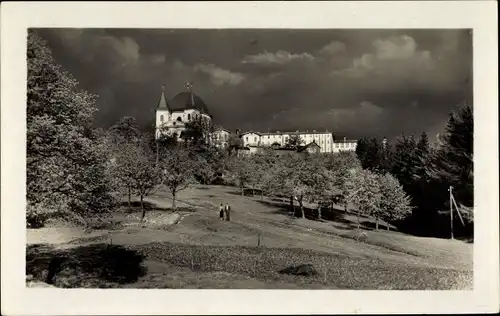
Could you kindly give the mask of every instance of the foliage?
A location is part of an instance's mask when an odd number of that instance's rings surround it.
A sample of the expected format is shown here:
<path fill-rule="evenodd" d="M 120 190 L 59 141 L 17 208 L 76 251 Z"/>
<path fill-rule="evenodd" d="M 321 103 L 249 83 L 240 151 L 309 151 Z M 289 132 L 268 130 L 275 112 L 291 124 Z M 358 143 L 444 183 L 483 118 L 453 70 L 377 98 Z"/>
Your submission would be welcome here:
<path fill-rule="evenodd" d="M 244 143 L 242 138 L 240 137 L 242 136 L 237 133 L 232 133 L 229 135 L 228 144 L 228 148 L 227 146 L 228 154 L 230 155 L 234 154 L 238 149 L 242 148 Z"/>
<path fill-rule="evenodd" d="M 464 106 L 455 113 L 451 112 L 446 128 L 446 132 L 444 136 L 442 145 L 436 150 L 432 160 L 430 168 L 428 168 L 428 175 L 434 179 L 446 184 L 454 187 L 455 197 L 458 203 L 468 206 L 473 206 L 473 114 L 471 106 Z"/>
<path fill-rule="evenodd" d="M 244 190 L 246 186 L 252 182 L 253 176 L 254 171 L 252 167 L 252 162 L 250 157 L 234 157 L 234 156 L 229 159 L 228 166 L 229 172 L 231 176 L 237 183 L 237 184 L 241 190 L 241 194 L 244 195 Z"/>
<path fill-rule="evenodd" d="M 129 207 L 132 193 L 139 195 L 141 204 L 142 216 L 141 220 L 143 220 L 145 215 L 144 201 L 144 197 L 148 196 L 158 184 L 160 180 L 160 175 L 157 168 L 154 154 L 148 143 L 146 135 L 138 135 L 133 138 L 127 138 L 120 135 L 124 135 L 116 132 L 116 129 L 111 129 L 111 138 L 118 142 L 112 144 L 113 161 L 112 166 L 114 176 L 118 179 L 121 186 L 126 188 L 128 192 L 129 202 Z"/>
<path fill-rule="evenodd" d="M 394 153 L 394 163 L 391 172 L 398 180 L 403 186 L 407 192 L 412 192 L 413 179 L 415 174 L 418 167 L 419 162 L 417 156 L 416 157 L 417 144 L 413 136 L 400 136 L 395 144 Z"/>
<path fill-rule="evenodd" d="M 211 136 L 214 131 L 214 127 L 211 120 L 201 115 L 195 115 L 191 120 L 185 123 L 185 129 L 182 133 L 181 137 L 186 145 L 194 147 L 208 147 L 211 143 Z"/>
<path fill-rule="evenodd" d="M 348 198 L 357 208 L 358 220 L 358 230 L 360 225 L 359 218 L 362 215 L 372 215 L 376 217 L 380 215 L 380 202 L 382 198 L 382 194 L 381 193 L 377 175 L 369 170 L 361 170 L 352 173 L 347 183 L 349 193 Z"/>
<path fill-rule="evenodd" d="M 172 195 L 173 198 L 172 203 L 172 207 L 175 208 L 176 196 L 178 192 L 187 188 L 196 183 L 194 176 L 197 161 L 193 157 L 192 149 L 180 146 L 176 146 L 164 151 L 160 159 L 160 165 L 159 167 L 162 178 L 161 183 L 167 187 Z"/>
<path fill-rule="evenodd" d="M 300 136 L 299 134 L 294 134 L 290 135 L 286 142 L 284 146 L 284 148 L 290 148 L 295 149 L 302 145 L 304 142 L 304 141 Z"/>
<path fill-rule="evenodd" d="M 411 210 L 412 210 L 410 197 L 405 192 L 395 177 L 387 173 L 387 174 L 378 176 L 379 187 L 382 198 L 379 205 L 379 211 L 377 214 L 377 218 L 379 217 L 388 222 L 390 222 L 403 219 L 411 214 Z"/>
<path fill-rule="evenodd" d="M 57 65 L 44 41 L 31 30 L 28 35 L 27 63 L 28 67 L 27 94 L 27 217 L 28 225 L 32 222 L 42 225 L 46 218 L 58 215 L 65 215 L 82 224 L 86 223 L 88 218 L 100 213 L 105 212 L 113 206 L 114 200 L 110 193 L 111 187 L 106 171 L 108 158 L 103 146 L 99 145 L 99 138 L 92 128 L 93 115 L 96 110 L 95 103 L 96 96 L 77 89 L 77 83 L 70 74 L 64 71 Z"/>
<path fill-rule="evenodd" d="M 223 174 L 226 167 L 225 165 L 226 159 L 226 152 L 215 147 L 208 147 L 208 148 L 198 151 L 196 157 L 197 161 L 197 165 L 195 173 L 197 177 L 201 179 L 203 184 L 211 184 L 215 180 L 221 175 Z"/>

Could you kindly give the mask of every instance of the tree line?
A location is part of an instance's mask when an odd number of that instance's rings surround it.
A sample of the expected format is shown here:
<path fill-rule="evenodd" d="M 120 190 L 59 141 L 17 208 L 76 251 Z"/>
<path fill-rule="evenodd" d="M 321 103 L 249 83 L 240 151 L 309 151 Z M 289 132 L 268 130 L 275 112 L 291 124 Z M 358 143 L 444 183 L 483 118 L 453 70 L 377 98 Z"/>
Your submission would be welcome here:
<path fill-rule="evenodd" d="M 450 208 L 449 189 L 452 185 L 455 199 L 459 203 L 460 213 L 465 221 L 465 227 L 458 221 L 455 226 L 459 235 L 473 237 L 473 195 L 474 191 L 473 182 L 473 115 L 472 108 L 467 105 L 462 105 L 451 112 L 443 134 L 439 135 L 435 144 L 431 144 L 426 133 L 422 133 L 419 138 L 411 136 L 402 135 L 393 143 L 374 138 L 362 138 L 358 141 L 356 153 L 363 169 L 379 174 L 388 173 L 394 176 L 402 186 L 404 190 L 411 198 L 413 210 L 412 215 L 400 225 L 413 234 L 444 237 L 450 235 Z"/>

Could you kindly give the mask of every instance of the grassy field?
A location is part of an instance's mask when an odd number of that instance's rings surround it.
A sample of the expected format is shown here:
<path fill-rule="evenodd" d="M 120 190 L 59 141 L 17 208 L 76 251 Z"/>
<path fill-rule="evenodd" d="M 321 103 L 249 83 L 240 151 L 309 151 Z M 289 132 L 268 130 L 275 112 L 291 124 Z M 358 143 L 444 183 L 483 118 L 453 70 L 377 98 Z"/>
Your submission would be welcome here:
<path fill-rule="evenodd" d="M 180 193 L 177 212 L 172 212 L 170 196 L 166 193 L 159 193 L 147 198 L 149 208 L 144 225 L 138 223 L 139 213 L 125 211 L 123 207 L 114 214 L 110 228 L 86 232 L 76 228 L 50 227 L 27 231 L 27 274 L 32 274 L 34 280 L 42 281 L 53 276 L 54 285 L 62 287 L 192 288 L 204 288 L 365 289 L 472 289 L 472 245 L 460 241 L 409 236 L 393 231 L 385 231 L 386 224 L 382 222 L 380 231 L 373 230 L 373 218 L 361 218 L 366 235 L 357 240 L 360 235 L 356 229 L 356 216 L 340 210 L 323 215 L 330 220 L 316 220 L 312 210 L 308 210 L 307 219 L 293 219 L 288 215 L 287 204 L 280 200 L 257 196 L 242 196 L 236 188 L 220 186 L 192 188 Z M 313 264 L 316 274 L 309 276 L 298 276 L 279 273 L 283 268 L 300 264 Z M 231 222 L 219 221 L 217 205 L 228 202 L 232 205 Z"/>

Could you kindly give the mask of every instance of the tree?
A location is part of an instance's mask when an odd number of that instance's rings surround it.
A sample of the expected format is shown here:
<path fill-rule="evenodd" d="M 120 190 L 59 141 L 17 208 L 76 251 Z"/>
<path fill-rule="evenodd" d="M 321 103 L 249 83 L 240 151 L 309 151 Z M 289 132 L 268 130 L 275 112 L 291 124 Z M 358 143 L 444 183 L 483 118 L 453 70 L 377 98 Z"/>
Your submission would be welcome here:
<path fill-rule="evenodd" d="M 194 150 L 194 155 L 193 159 L 197 160 L 197 166 L 196 170 L 195 175 L 202 180 L 202 184 L 211 184 L 217 177 L 223 173 L 225 166 L 226 155 L 225 151 L 219 149 L 211 146 L 201 150 Z"/>
<path fill-rule="evenodd" d="M 366 137 L 361 137 L 357 142 L 355 153 L 356 153 L 357 157 L 363 166 L 365 166 L 365 159 L 368 151 L 369 141 Z"/>
<path fill-rule="evenodd" d="M 188 188 L 196 183 L 194 176 L 194 172 L 196 168 L 196 162 L 193 158 L 191 153 L 188 148 L 177 146 L 165 151 L 163 156 L 160 159 L 160 171 L 162 174 L 162 178 L 161 183 L 167 187 L 172 195 L 172 207 L 176 208 L 176 199 L 177 193 Z"/>
<path fill-rule="evenodd" d="M 110 127 L 109 132 L 110 130 L 110 135 L 115 143 L 126 142 L 137 142 L 141 136 L 140 133 L 139 128 L 134 117 L 123 117 L 122 119 L 112 126 Z"/>
<path fill-rule="evenodd" d="M 242 157 L 238 158 L 236 157 L 232 157 L 229 162 L 228 166 L 230 174 L 236 180 L 239 187 L 241 191 L 241 195 L 244 196 L 244 191 L 247 185 L 251 183 L 253 176 L 253 170 L 251 161 L 249 157 Z"/>
<path fill-rule="evenodd" d="M 140 198 L 141 212 L 141 221 L 143 221 L 145 216 L 144 197 L 148 196 L 159 183 L 160 175 L 156 167 L 155 156 L 150 147 L 144 141 L 137 143 L 126 143 L 122 145 L 123 147 L 122 154 L 118 160 L 123 162 L 124 165 L 118 164 L 118 168 L 127 173 L 126 178 L 129 178 L 133 188 Z"/>
<path fill-rule="evenodd" d="M 27 60 L 28 75 L 27 80 L 27 214 L 27 224 L 42 225 L 47 218 L 54 216 L 69 216 L 73 220 L 87 224 L 102 215 L 114 205 L 114 199 L 111 194 L 111 182 L 106 172 L 108 158 L 103 146 L 99 142 L 99 136 L 92 128 L 93 114 L 97 110 L 95 104 L 96 96 L 77 88 L 78 82 L 57 64 L 45 42 L 32 31 L 28 31 Z"/>
<path fill-rule="evenodd" d="M 296 149 L 304 143 L 304 141 L 300 136 L 299 134 L 292 134 L 287 140 L 284 146 L 286 148 Z"/>
<path fill-rule="evenodd" d="M 403 187 L 407 193 L 412 194 L 413 190 L 413 180 L 416 173 L 416 169 L 419 163 L 418 159 L 416 155 L 417 145 L 415 139 L 411 136 L 405 136 L 403 135 L 397 139 L 394 150 L 394 163 L 391 172 L 398 180 L 403 186 Z"/>
<path fill-rule="evenodd" d="M 446 184 L 454 187 L 455 197 L 458 202 L 469 207 L 473 205 L 473 114 L 471 106 L 463 106 L 456 111 L 451 113 L 446 128 L 446 132 L 442 139 L 443 143 L 435 152 L 428 170 L 428 175 L 434 179 Z"/>
<path fill-rule="evenodd" d="M 185 129 L 182 133 L 181 137 L 186 145 L 200 147 L 206 147 L 211 145 L 211 136 L 214 131 L 214 127 L 211 122 L 212 121 L 201 115 L 196 115 L 193 119 L 185 123 Z"/>
<path fill-rule="evenodd" d="M 357 154 L 349 151 L 344 151 L 338 153 L 325 155 L 323 158 L 323 164 L 326 172 L 331 173 L 327 176 L 330 180 L 325 193 L 330 199 L 330 206 L 332 210 L 335 203 L 339 203 L 343 205 L 346 213 L 347 211 L 349 191 L 348 181 L 353 171 L 361 169 L 361 165 L 357 157 Z"/>
<path fill-rule="evenodd" d="M 262 152 L 251 156 L 251 163 L 253 164 L 253 168 L 254 172 L 251 180 L 252 186 L 260 190 L 261 194 L 261 201 L 263 198 L 264 192 L 270 190 L 274 175 L 271 170 L 274 166 L 276 162 L 276 157 L 273 150 L 269 148 L 265 148 Z"/>
<path fill-rule="evenodd" d="M 113 174 L 119 181 L 118 186 L 125 187 L 128 195 L 128 205 L 131 209 L 131 197 L 134 190 L 134 174 L 137 170 L 137 165 L 139 156 L 137 150 L 141 146 L 140 141 L 149 140 L 141 134 L 134 118 L 130 117 L 125 117 L 109 128 L 106 135 L 109 145 L 108 151 L 109 150 L 113 159 L 116 162 Z"/>
<path fill-rule="evenodd" d="M 306 200 L 312 202 L 318 202 L 321 198 L 321 196 L 325 190 L 325 187 L 328 180 L 327 178 L 327 174 L 323 172 L 323 168 L 321 164 L 321 161 L 318 156 L 312 155 L 308 155 L 304 156 L 296 156 L 295 160 L 293 163 L 293 171 L 292 176 L 289 180 L 293 188 L 293 193 L 299 204 L 302 218 L 305 218 L 305 215 L 303 203 Z"/>
<path fill-rule="evenodd" d="M 410 197 L 405 192 L 399 183 L 398 180 L 388 173 L 387 174 L 378 176 L 378 180 L 381 197 L 379 208 L 375 213 L 376 219 L 376 228 L 378 231 L 379 218 L 381 218 L 388 222 L 399 220 L 403 219 L 411 214 L 412 207 Z M 389 225 L 387 225 L 387 230 L 389 230 Z"/>
<path fill-rule="evenodd" d="M 349 200 L 357 207 L 357 214 L 358 230 L 360 227 L 360 217 L 362 214 L 367 215 L 379 214 L 381 196 L 380 189 L 377 175 L 368 170 L 360 170 L 362 171 L 353 172 L 350 177 L 348 182 L 349 194 Z"/>
<path fill-rule="evenodd" d="M 228 148 L 227 146 L 228 153 L 230 156 L 235 152 L 236 152 L 243 147 L 243 139 L 242 139 L 240 134 L 238 133 L 232 133 L 229 135 L 228 144 Z"/>

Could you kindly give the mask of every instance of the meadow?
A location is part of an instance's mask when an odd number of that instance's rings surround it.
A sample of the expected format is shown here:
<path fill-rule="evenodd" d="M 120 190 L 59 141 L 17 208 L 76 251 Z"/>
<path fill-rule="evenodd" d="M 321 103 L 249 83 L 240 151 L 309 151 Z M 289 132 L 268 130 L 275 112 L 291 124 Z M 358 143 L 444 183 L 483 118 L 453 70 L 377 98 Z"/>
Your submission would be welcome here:
<path fill-rule="evenodd" d="M 114 211 L 107 225 L 99 229 L 87 230 L 59 222 L 53 222 L 40 229 L 27 229 L 27 286 L 50 285 L 64 288 L 85 287 L 165 288 L 258 288 L 281 289 L 360 289 L 435 290 L 472 289 L 473 245 L 462 241 L 411 236 L 396 231 L 392 225 L 390 231 L 384 230 L 388 224 L 382 221 L 380 230 L 374 230 L 374 219 L 364 215 L 361 220 L 361 233 L 357 229 L 357 216 L 340 207 L 322 214 L 322 220 L 316 219 L 314 208 L 305 204 L 306 218 L 294 218 L 289 216 L 286 202 L 276 198 L 246 195 L 242 197 L 238 188 L 226 186 L 198 186 L 180 192 L 173 210 L 170 193 L 158 192 L 146 198 L 147 213 L 144 222 L 140 221 L 141 212 L 136 198 L 130 210 L 125 202 Z M 231 221 L 221 221 L 218 217 L 218 205 L 228 202 L 232 207 Z M 312 272 L 305 275 L 286 274 L 282 271 L 296 265 L 312 265 Z"/>

